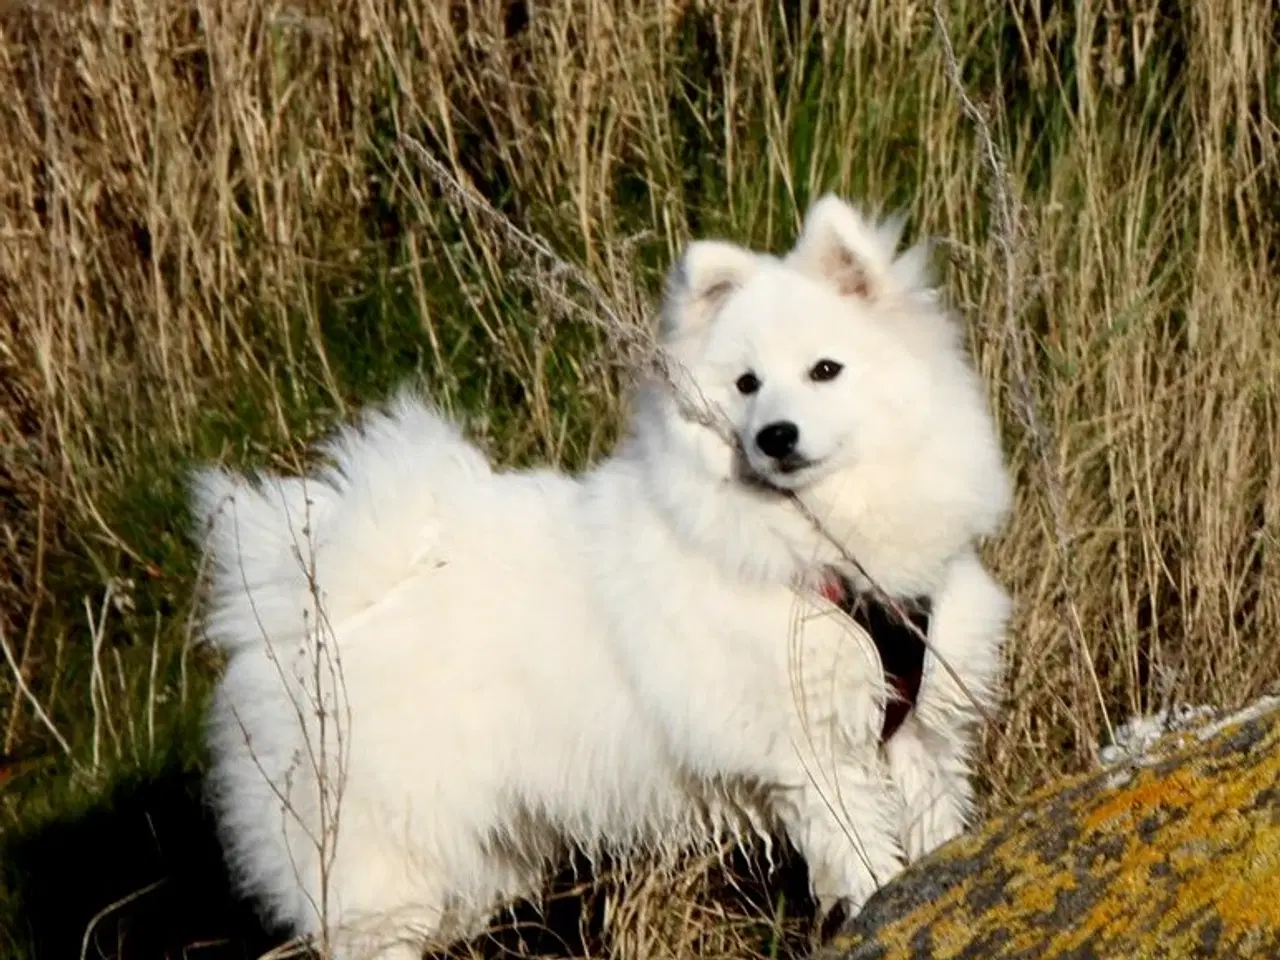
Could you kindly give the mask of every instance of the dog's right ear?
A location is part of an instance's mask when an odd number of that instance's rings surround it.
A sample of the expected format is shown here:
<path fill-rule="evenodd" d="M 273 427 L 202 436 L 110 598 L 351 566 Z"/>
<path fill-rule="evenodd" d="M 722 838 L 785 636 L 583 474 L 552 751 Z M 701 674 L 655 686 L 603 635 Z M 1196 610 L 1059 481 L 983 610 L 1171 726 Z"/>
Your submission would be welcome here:
<path fill-rule="evenodd" d="M 673 266 L 668 275 L 660 325 L 661 338 L 666 341 L 697 333 L 706 328 L 727 299 L 760 268 L 761 257 L 747 249 L 725 241 L 702 240 L 690 243 L 682 256 Z"/>

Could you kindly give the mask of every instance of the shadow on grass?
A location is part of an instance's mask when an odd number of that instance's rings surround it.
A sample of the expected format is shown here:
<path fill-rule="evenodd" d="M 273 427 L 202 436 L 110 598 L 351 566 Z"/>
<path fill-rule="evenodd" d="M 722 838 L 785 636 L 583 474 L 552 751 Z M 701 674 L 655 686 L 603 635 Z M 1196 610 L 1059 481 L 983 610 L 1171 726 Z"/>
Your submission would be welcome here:
<path fill-rule="evenodd" d="M 263 928 L 252 906 L 232 893 L 210 812 L 202 800 L 199 771 L 174 761 L 152 775 L 132 774 L 77 814 L 50 819 L 7 836 L 0 845 L 0 862 L 13 926 L 1 940 L 26 960 L 179 960 L 251 960 L 287 940 L 283 934 Z M 603 933 L 608 883 L 593 884 L 590 866 L 579 861 L 554 879 L 541 911 L 525 903 L 495 919 L 488 933 L 472 943 L 473 954 L 487 958 L 604 956 L 609 952 Z M 803 956 L 813 910 L 803 864 L 792 854 L 767 875 L 759 858 L 736 853 L 712 879 L 713 897 L 732 914 L 758 916 L 761 922 L 743 930 L 745 948 L 761 956 Z M 770 921 L 782 902 L 788 920 L 782 927 Z"/>
<path fill-rule="evenodd" d="M 6 838 L 0 851 L 8 895 L 16 899 L 13 938 L 32 960 L 66 960 L 83 956 L 91 960 L 154 960 L 191 957 L 206 960 L 256 957 L 285 938 L 271 936 L 258 922 L 251 906 L 233 897 L 209 812 L 202 802 L 199 773 L 173 764 L 152 776 L 132 775 L 74 818 L 53 819 Z"/>

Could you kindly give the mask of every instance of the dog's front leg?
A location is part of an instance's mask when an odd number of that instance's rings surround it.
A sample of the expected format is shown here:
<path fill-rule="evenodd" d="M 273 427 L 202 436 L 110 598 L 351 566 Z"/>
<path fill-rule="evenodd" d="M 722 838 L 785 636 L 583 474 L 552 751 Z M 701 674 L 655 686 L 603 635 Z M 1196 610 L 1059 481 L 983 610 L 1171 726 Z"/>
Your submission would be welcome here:
<path fill-rule="evenodd" d="M 872 756 L 863 763 L 848 759 L 838 765 L 833 775 L 806 771 L 811 779 L 784 802 L 781 816 L 790 838 L 805 859 L 810 875 L 811 890 L 824 917 L 837 903 L 845 908 L 847 920 L 857 915 L 873 893 L 904 869 L 902 848 L 897 835 L 894 813 L 897 801 L 880 762 Z"/>
<path fill-rule="evenodd" d="M 863 633 L 849 629 L 843 618 L 820 614 L 809 620 L 801 646 L 794 653 L 790 670 L 795 711 L 790 737 L 790 758 L 796 766 L 786 781 L 796 786 L 785 797 L 779 813 L 792 841 L 808 863 L 813 893 L 824 914 L 837 904 L 843 905 L 849 919 L 859 912 L 869 897 L 903 868 L 903 851 L 897 830 L 901 803 L 879 749 L 879 738 L 884 719 L 886 684 L 878 656 Z"/>
<path fill-rule="evenodd" d="M 902 798 L 901 836 L 908 859 L 913 862 L 964 831 L 970 822 L 973 807 L 972 760 L 977 733 L 983 720 L 995 707 L 1003 667 L 1001 648 L 1010 608 L 1007 594 L 983 568 L 975 553 L 967 552 L 954 561 L 935 603 L 919 698 L 914 711 L 884 747 L 893 781 Z"/>
<path fill-rule="evenodd" d="M 915 714 L 907 718 L 885 747 L 886 760 L 900 803 L 899 835 L 908 861 L 914 862 L 963 832 L 970 821 L 973 805 L 973 789 L 970 777 L 971 735 L 967 729 L 954 729 L 943 735 L 928 729 Z"/>

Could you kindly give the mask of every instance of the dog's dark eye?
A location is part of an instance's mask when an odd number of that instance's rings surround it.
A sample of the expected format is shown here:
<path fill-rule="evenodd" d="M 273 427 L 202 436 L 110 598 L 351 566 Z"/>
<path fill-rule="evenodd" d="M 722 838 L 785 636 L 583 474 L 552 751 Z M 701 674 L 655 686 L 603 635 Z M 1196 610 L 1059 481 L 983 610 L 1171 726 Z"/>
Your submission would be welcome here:
<path fill-rule="evenodd" d="M 750 395 L 756 393 L 761 385 L 761 381 L 754 373 L 748 372 L 741 375 L 736 382 L 736 387 L 739 392 L 744 395 Z"/>
<path fill-rule="evenodd" d="M 816 363 L 809 372 L 810 379 L 816 382 L 826 382 L 835 379 L 843 369 L 843 364 L 829 359 L 823 359 Z"/>

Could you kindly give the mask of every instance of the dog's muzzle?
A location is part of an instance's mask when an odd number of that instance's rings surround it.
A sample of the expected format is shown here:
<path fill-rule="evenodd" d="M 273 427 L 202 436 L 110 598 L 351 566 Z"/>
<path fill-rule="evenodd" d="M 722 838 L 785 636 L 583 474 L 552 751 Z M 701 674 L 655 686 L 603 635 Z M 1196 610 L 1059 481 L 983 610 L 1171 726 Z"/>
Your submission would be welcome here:
<path fill-rule="evenodd" d="M 872 638 L 893 695 L 887 701 L 880 742 L 885 744 L 898 730 L 917 703 L 921 687 L 926 646 L 923 638 L 928 636 L 932 606 L 928 596 L 909 598 L 884 598 L 872 592 L 860 590 L 847 578 L 834 570 L 829 570 L 821 586 L 822 594 L 854 620 Z"/>

